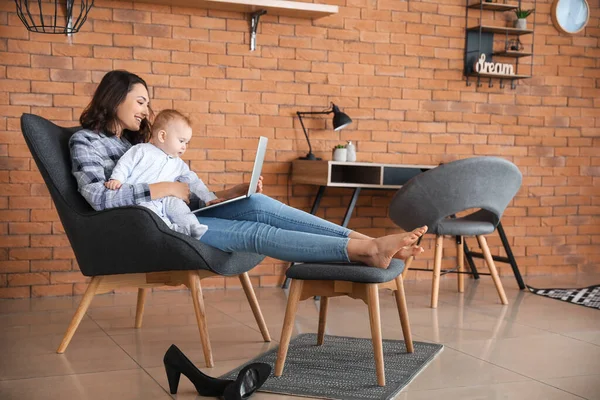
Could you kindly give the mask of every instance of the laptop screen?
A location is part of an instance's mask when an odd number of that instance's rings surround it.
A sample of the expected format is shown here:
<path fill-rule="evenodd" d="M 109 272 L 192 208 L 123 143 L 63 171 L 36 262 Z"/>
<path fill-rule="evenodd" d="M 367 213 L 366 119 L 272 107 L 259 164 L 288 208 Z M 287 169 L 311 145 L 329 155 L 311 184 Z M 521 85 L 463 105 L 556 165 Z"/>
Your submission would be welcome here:
<path fill-rule="evenodd" d="M 259 142 L 252 173 L 247 195 L 249 196 L 255 193 L 260 175 L 261 175 L 262 169 L 268 141 L 268 138 L 261 136 Z"/>

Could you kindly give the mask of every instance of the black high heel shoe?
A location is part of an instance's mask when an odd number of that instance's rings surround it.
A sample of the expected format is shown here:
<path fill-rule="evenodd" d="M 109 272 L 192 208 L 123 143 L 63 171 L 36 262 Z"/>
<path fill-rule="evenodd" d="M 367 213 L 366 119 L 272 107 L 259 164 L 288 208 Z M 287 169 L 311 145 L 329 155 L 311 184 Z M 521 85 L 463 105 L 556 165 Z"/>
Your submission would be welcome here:
<path fill-rule="evenodd" d="M 199 395 L 216 397 L 223 396 L 224 400 L 244 400 L 250 397 L 262 386 L 269 376 L 271 371 L 271 365 L 263 363 L 253 363 L 248 365 L 241 369 L 236 380 L 220 379 L 211 377 L 201 372 L 181 351 L 178 347 L 172 344 L 165 354 L 163 359 L 171 393 L 176 395 L 181 374 L 183 373 L 194 385 Z"/>
<path fill-rule="evenodd" d="M 241 369 L 236 380 L 228 385 L 225 389 L 223 395 L 224 400 L 243 400 L 250 397 L 262 386 L 269 376 L 272 368 L 269 364 L 263 363 L 252 363 Z"/>
<path fill-rule="evenodd" d="M 163 360 L 169 384 L 171 394 L 176 394 L 181 374 L 184 374 L 194 385 L 199 395 L 217 397 L 223 395 L 226 387 L 235 382 L 232 380 L 226 380 L 211 377 L 203 373 L 184 355 L 178 347 L 172 344 L 165 354 Z"/>

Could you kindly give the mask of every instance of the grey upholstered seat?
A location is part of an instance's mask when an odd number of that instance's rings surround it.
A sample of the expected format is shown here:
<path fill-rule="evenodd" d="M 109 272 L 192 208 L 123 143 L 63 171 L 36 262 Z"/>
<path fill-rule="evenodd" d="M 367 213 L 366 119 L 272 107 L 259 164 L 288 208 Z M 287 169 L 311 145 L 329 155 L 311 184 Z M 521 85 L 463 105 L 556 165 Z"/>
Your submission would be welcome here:
<path fill-rule="evenodd" d="M 404 269 L 404 262 L 394 258 L 387 269 L 366 267 L 364 264 L 350 263 L 346 264 L 342 263 L 337 264 L 331 263 L 315 263 L 295 264 L 287 270 L 286 275 L 290 279 L 313 280 L 333 280 L 348 281 L 358 283 L 384 283 L 394 280 Z"/>
<path fill-rule="evenodd" d="M 390 218 L 399 226 L 408 231 L 424 225 L 428 225 L 428 233 L 437 235 L 436 251 L 440 253 L 435 257 L 432 307 L 437 307 L 437 293 L 439 281 L 443 235 L 462 236 L 477 236 L 485 256 L 489 251 L 483 235 L 492 233 L 496 228 L 505 209 L 520 188 L 522 176 L 517 167 L 509 161 L 495 157 L 475 157 L 445 164 L 415 176 L 395 194 L 390 205 Z M 490 256 L 485 258 L 499 293 L 502 303 L 506 304 L 505 294 Z M 468 215 L 457 218 L 452 217 L 464 211 L 472 211 Z M 462 270 L 463 259 L 460 255 L 458 268 Z M 461 291 L 462 274 L 459 274 L 459 291 Z M 407 263 L 408 270 L 411 259 Z M 460 251 L 462 255 L 462 242 Z"/>
<path fill-rule="evenodd" d="M 263 260 L 264 256 L 247 253 L 227 253 L 204 244 L 193 238 L 173 231 L 156 215 L 145 207 L 131 206 L 95 211 L 78 192 L 77 184 L 71 172 L 71 163 L 68 143 L 71 136 L 79 128 L 62 128 L 36 115 L 24 114 L 21 118 L 21 128 L 27 144 L 48 188 L 83 275 L 93 277 L 59 349 L 59 353 L 64 352 L 95 294 L 109 291 L 122 286 L 139 286 L 136 328 L 141 326 L 146 288 L 155 286 L 184 284 L 191 288 L 207 365 L 213 366 L 212 356 L 205 321 L 200 279 L 216 275 L 238 275 L 250 302 L 265 341 L 270 339 L 248 276 L 247 272 Z"/>

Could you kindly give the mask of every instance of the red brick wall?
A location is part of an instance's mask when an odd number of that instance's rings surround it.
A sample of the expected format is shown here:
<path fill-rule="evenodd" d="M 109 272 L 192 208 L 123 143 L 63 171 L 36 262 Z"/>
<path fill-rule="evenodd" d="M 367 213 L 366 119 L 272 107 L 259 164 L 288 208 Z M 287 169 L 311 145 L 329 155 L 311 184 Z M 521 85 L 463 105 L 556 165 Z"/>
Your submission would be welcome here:
<path fill-rule="evenodd" d="M 174 107 L 191 115 L 196 136 L 186 158 L 206 182 L 215 189 L 244 181 L 250 168 L 257 135 L 271 138 L 265 169 L 266 193 L 298 207 L 308 208 L 317 189 L 289 184 L 290 161 L 308 151 L 295 111 L 325 109 L 332 100 L 355 120 L 351 126 L 337 134 L 324 117 L 306 120 L 317 154 L 329 159 L 332 146 L 350 139 L 358 143 L 358 161 L 430 164 L 478 155 L 497 155 L 517 163 L 524 176 L 523 187 L 502 219 L 524 275 L 600 272 L 600 36 L 598 0 L 589 0 L 593 12 L 587 30 L 575 36 L 560 35 L 550 22 L 550 0 L 538 1 L 535 34 L 534 78 L 520 82 L 517 89 L 467 85 L 462 77 L 465 15 L 464 0 L 431 1 L 371 0 L 326 0 L 341 7 L 339 14 L 315 21 L 266 15 L 261 18 L 256 52 L 250 52 L 247 14 L 99 0 L 80 33 L 70 37 L 29 33 L 17 18 L 13 1 L 3 1 L 0 11 L 0 298 L 78 294 L 86 286 L 49 196 L 18 128 L 21 113 L 35 113 L 64 125 L 74 125 L 101 77 L 109 70 L 119 68 L 138 73 L 152 86 L 154 109 Z M 375 236 L 394 231 L 385 214 L 390 194 L 366 191 L 349 226 Z M 264 287 L 280 283 L 284 264 L 269 260 L 251 272 L 255 283 Z M 350 192 L 332 189 L 323 201 L 325 217 L 340 222 Z M 215 287 L 236 285 L 238 281 L 220 278 L 206 283 Z M 431 265 L 431 250 L 416 265 Z M 510 274 L 508 266 L 499 264 L 502 274 Z M 501 25 L 500 14 L 487 14 Z M 489 239 L 496 254 L 499 240 Z M 452 266 L 450 248 L 444 263 Z M 427 272 L 410 278 L 430 278 Z"/>

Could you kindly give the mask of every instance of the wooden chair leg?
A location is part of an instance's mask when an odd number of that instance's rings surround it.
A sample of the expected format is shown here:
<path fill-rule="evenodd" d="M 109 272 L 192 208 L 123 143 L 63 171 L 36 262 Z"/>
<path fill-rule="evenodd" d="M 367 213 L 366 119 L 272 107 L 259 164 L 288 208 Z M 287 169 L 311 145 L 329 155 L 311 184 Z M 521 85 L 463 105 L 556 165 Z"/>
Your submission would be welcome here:
<path fill-rule="evenodd" d="M 408 353 L 413 353 L 414 349 L 410 327 L 409 318 L 406 299 L 403 284 L 403 279 L 401 275 L 400 275 L 395 279 L 396 283 L 397 289 L 398 290 L 394 291 L 401 324 L 405 343 L 406 347 Z"/>
<path fill-rule="evenodd" d="M 188 287 L 191 293 L 198 326 L 206 365 L 207 367 L 212 368 L 214 364 L 206 320 L 206 314 L 200 280 L 200 276 L 198 271 L 189 271 L 188 276 Z"/>
<path fill-rule="evenodd" d="M 438 304 L 439 287 L 440 281 L 441 271 L 441 267 L 443 251 L 443 235 L 436 235 L 435 251 L 434 266 L 433 272 L 432 287 L 431 304 L 431 308 L 437 308 Z"/>
<path fill-rule="evenodd" d="M 81 321 L 90 305 L 95 294 L 102 279 L 102 276 L 93 276 L 82 299 L 81 300 L 77 309 L 69 325 L 61 343 L 56 352 L 60 354 L 64 353 L 70 342 Z"/>
<path fill-rule="evenodd" d="M 378 386 L 385 386 L 385 374 L 383 352 L 380 315 L 378 285 L 376 284 L 367 284 L 367 303 L 369 311 L 369 315 L 371 330 L 373 347 L 375 358 Z"/>
<path fill-rule="evenodd" d="M 246 273 L 240 274 L 239 278 L 245 293 L 257 323 L 262 335 L 265 342 L 270 342 L 271 340 L 269 332 L 261 311 L 260 307 L 255 294 L 251 281 L 247 272 Z"/>
<path fill-rule="evenodd" d="M 458 272 L 457 277 L 458 293 L 464 293 L 464 250 L 463 241 L 464 239 L 461 235 L 457 244 L 457 252 Z"/>
<path fill-rule="evenodd" d="M 410 256 L 405 262 L 405 267 L 402 273 L 402 277 L 405 279 L 407 276 L 409 268 L 412 263 L 414 259 L 414 256 Z"/>
<path fill-rule="evenodd" d="M 135 328 L 137 329 L 141 328 L 142 324 L 144 309 L 145 301 L 147 293 L 147 289 L 143 288 L 139 288 L 138 291 L 137 304 L 136 311 Z"/>
<path fill-rule="evenodd" d="M 507 306 L 508 302 L 504 289 L 498 273 L 493 259 L 485 238 L 483 235 L 478 235 L 477 238 L 491 275 L 495 285 L 502 304 Z"/>
<path fill-rule="evenodd" d="M 295 279 L 292 279 L 289 294 L 283 326 L 275 369 L 275 376 L 280 376 L 282 375 L 293 328 L 298 304 L 302 293 L 302 289 L 304 281 Z"/>
<path fill-rule="evenodd" d="M 318 336 L 317 345 L 322 345 L 324 342 L 325 331 L 326 325 L 326 320 L 327 312 L 329 297 L 322 296 L 320 300 L 319 320 L 318 331 Z"/>

